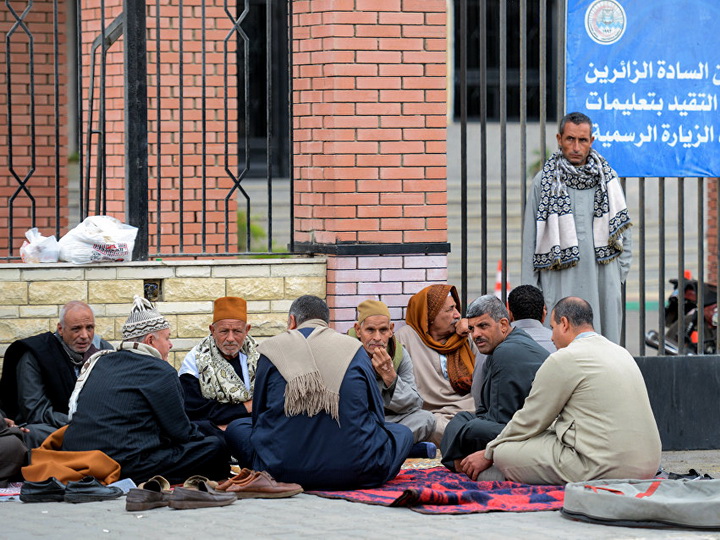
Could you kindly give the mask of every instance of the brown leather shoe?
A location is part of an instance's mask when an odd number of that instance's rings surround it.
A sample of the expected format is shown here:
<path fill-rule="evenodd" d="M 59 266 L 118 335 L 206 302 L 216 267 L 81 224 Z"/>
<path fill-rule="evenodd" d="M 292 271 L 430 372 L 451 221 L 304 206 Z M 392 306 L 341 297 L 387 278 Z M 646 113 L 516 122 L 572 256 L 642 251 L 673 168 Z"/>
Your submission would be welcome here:
<path fill-rule="evenodd" d="M 234 483 L 225 490 L 229 493 L 234 493 L 239 498 L 283 498 L 290 497 L 302 492 L 303 488 L 298 484 L 277 482 L 267 471 L 258 472 L 252 471 L 256 474 L 248 477 L 245 481 L 238 483 Z"/>
<path fill-rule="evenodd" d="M 258 474 L 256 471 L 247 468 L 243 468 L 237 475 L 225 481 L 220 483 L 216 488 L 217 491 L 225 491 L 231 486 L 235 484 L 242 484 L 247 482 Z"/>

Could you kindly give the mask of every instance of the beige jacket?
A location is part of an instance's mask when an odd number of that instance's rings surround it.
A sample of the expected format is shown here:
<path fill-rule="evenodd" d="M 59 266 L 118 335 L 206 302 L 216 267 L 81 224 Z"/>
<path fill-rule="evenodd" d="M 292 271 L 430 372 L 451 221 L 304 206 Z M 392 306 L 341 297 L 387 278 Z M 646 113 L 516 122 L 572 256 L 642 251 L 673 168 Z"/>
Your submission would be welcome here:
<path fill-rule="evenodd" d="M 577 338 L 569 346 L 550 355 L 537 372 L 529 395 L 522 409 L 518 411 L 497 438 L 488 444 L 485 453 L 509 479 L 534 483 L 528 465 L 535 463 L 538 468 L 548 467 L 549 476 L 540 474 L 540 480 L 552 481 L 554 477 L 566 482 L 605 478 L 646 478 L 654 475 L 660 462 L 661 441 L 642 375 L 632 356 L 623 348 L 598 335 Z"/>

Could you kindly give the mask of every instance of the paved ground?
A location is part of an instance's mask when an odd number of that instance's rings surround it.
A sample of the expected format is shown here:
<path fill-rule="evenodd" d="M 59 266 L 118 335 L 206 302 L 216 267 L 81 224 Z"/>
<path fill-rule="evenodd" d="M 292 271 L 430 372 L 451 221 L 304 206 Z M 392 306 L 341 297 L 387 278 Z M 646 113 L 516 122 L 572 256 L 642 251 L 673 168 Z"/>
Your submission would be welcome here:
<path fill-rule="evenodd" d="M 458 538 L 479 537 L 484 539 L 533 538 L 569 539 L 720 538 L 720 534 L 682 530 L 658 530 L 611 527 L 574 522 L 564 518 L 557 512 L 515 513 L 496 513 L 450 516 L 436 516 L 422 515 L 405 508 L 388 508 L 328 499 L 302 494 L 290 499 L 274 500 L 240 500 L 228 507 L 180 511 L 165 508 L 131 514 L 124 510 L 124 499 L 105 502 L 74 505 L 66 503 L 46 503 L 28 504 L 17 502 L 0 503 L 0 538 L 16 539 L 33 538 L 71 538 L 75 539 L 122 538 L 159 538 L 231 537 L 250 538 L 284 537 L 289 538 Z M 667 452 L 663 454 L 663 466 L 669 471 L 685 473 L 691 467 L 720 478 L 720 450 L 691 452 Z"/>

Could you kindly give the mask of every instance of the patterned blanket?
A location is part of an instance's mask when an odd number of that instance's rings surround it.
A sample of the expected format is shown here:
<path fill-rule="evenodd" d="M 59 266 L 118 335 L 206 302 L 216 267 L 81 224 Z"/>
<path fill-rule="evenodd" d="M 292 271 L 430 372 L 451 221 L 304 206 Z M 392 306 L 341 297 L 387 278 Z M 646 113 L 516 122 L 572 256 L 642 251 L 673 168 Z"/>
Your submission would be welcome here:
<path fill-rule="evenodd" d="M 473 482 L 464 475 L 453 473 L 442 466 L 430 469 L 414 469 L 402 470 L 395 479 L 378 488 L 348 491 L 308 491 L 307 493 L 327 498 L 342 499 L 355 502 L 393 507 L 407 507 L 414 511 L 425 514 L 456 514 L 479 513 L 494 511 L 523 512 L 551 510 L 559 510 L 563 506 L 564 486 L 534 486 L 510 482 Z"/>

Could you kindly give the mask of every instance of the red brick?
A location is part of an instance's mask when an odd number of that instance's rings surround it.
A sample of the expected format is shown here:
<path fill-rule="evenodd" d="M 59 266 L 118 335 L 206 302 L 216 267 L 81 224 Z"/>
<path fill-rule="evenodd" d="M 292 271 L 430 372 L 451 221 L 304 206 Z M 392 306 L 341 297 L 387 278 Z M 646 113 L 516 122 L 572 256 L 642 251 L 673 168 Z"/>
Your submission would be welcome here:
<path fill-rule="evenodd" d="M 379 197 L 377 193 L 339 193 L 334 196 L 334 205 L 349 205 L 353 206 L 358 205 L 377 205 Z"/>
<path fill-rule="evenodd" d="M 415 12 L 434 12 L 445 13 L 446 7 L 446 3 L 441 0 L 402 0 L 402 11 Z"/>
<path fill-rule="evenodd" d="M 322 46 L 324 50 L 337 51 L 342 51 L 346 50 L 351 51 L 374 51 L 378 50 L 378 39 L 374 38 L 344 37 L 332 37 L 322 39 Z"/>
<path fill-rule="evenodd" d="M 445 192 L 447 188 L 447 182 L 444 180 L 404 180 L 402 187 L 402 191 L 407 191 L 411 192 L 416 191 L 422 192 L 439 191 Z"/>
<path fill-rule="evenodd" d="M 423 141 L 399 141 L 397 142 L 384 142 L 380 143 L 380 152 L 386 154 L 391 154 L 393 153 L 402 154 L 423 153 L 425 150 Z"/>
<path fill-rule="evenodd" d="M 401 114 L 402 108 L 402 104 L 398 103 L 358 103 L 356 107 L 356 114 L 361 115 L 383 116 L 386 115 L 397 115 Z"/>
<path fill-rule="evenodd" d="M 411 204 L 418 205 L 423 204 L 427 201 L 423 193 L 401 193 L 383 193 L 380 197 L 380 204 Z M 428 204 L 431 204 L 428 200 Z"/>
<path fill-rule="evenodd" d="M 382 269 L 403 268 L 404 257 L 400 256 L 365 256 L 358 258 L 357 263 L 358 268 L 365 269 L 373 268 Z"/>
<path fill-rule="evenodd" d="M 334 167 L 326 169 L 326 178 L 331 179 L 374 179 L 378 178 L 378 169 L 370 167 L 351 167 L 345 168 L 337 167 Z"/>
<path fill-rule="evenodd" d="M 382 168 L 380 177 L 383 179 L 398 179 L 402 180 L 409 179 L 417 179 L 424 178 L 424 169 L 421 167 L 409 168 L 411 167 L 396 167 L 383 169 Z"/>
<path fill-rule="evenodd" d="M 357 156 L 357 166 L 364 166 L 387 167 L 397 167 L 401 165 L 402 159 L 400 155 L 388 154 L 390 155 L 384 155 L 380 154 L 376 155 L 368 154 L 370 155 L 361 155 Z"/>
<path fill-rule="evenodd" d="M 404 82 L 398 77 L 358 77 L 356 81 L 357 87 L 359 89 L 401 89 Z"/>
<path fill-rule="evenodd" d="M 402 231 L 376 231 L 370 232 L 362 231 L 358 231 L 357 236 L 357 241 L 361 242 L 382 243 L 401 243 L 403 240 Z"/>
<path fill-rule="evenodd" d="M 395 76 L 399 77 L 410 76 L 415 76 L 419 77 L 425 75 L 426 68 L 419 64 L 381 64 L 379 67 L 379 72 L 380 76 Z M 444 65 L 442 69 L 445 69 Z"/>
<path fill-rule="evenodd" d="M 394 25 L 381 24 L 377 25 L 356 25 L 356 35 L 360 37 L 377 37 L 381 38 L 390 37 L 395 37 L 400 38 L 402 34 L 400 25 Z"/>
<path fill-rule="evenodd" d="M 398 181 L 376 180 L 360 180 L 357 184 L 357 190 L 359 193 L 368 192 L 380 193 L 387 192 L 399 192 L 402 188 L 402 182 Z"/>
<path fill-rule="evenodd" d="M 408 242 L 447 242 L 447 231 L 445 230 L 419 231 L 405 231 L 403 234 L 403 241 Z"/>
<path fill-rule="evenodd" d="M 357 284 L 357 290 L 358 294 L 376 295 L 387 294 L 402 294 L 402 282 L 390 282 L 386 283 L 380 282 L 370 283 L 366 282 L 362 282 Z"/>
<path fill-rule="evenodd" d="M 358 51 L 355 55 L 358 63 L 384 64 L 401 63 L 402 61 L 402 53 L 399 51 Z"/>
<path fill-rule="evenodd" d="M 405 26 L 414 25 L 424 25 L 424 18 L 423 13 L 401 12 L 393 12 L 388 10 L 387 12 L 383 11 L 379 12 L 379 24 L 397 24 Z"/>
<path fill-rule="evenodd" d="M 446 156 L 443 154 L 406 154 L 403 159 L 403 165 L 408 166 L 428 166 L 426 167 L 446 165 Z"/>
<path fill-rule="evenodd" d="M 365 140 L 384 141 L 398 141 L 402 139 L 402 130 L 399 129 L 380 128 L 376 129 L 357 129 L 357 140 L 361 141 Z M 385 153 L 382 146 L 386 143 L 381 143 L 381 152 Z"/>
<path fill-rule="evenodd" d="M 323 14 L 323 23 L 328 24 L 340 24 L 363 25 L 368 25 L 377 24 L 378 20 L 378 14 L 372 10 L 365 12 L 356 11 L 350 12 L 329 12 Z"/>
<path fill-rule="evenodd" d="M 382 218 L 399 218 L 403 216 L 403 210 L 401 206 L 386 206 L 358 206 L 357 211 L 357 217 L 362 218 L 369 218 L 373 217 Z M 384 225 L 385 220 L 382 220 L 381 225 L 381 229 L 387 229 Z M 393 230 L 393 227 L 389 228 Z"/>

